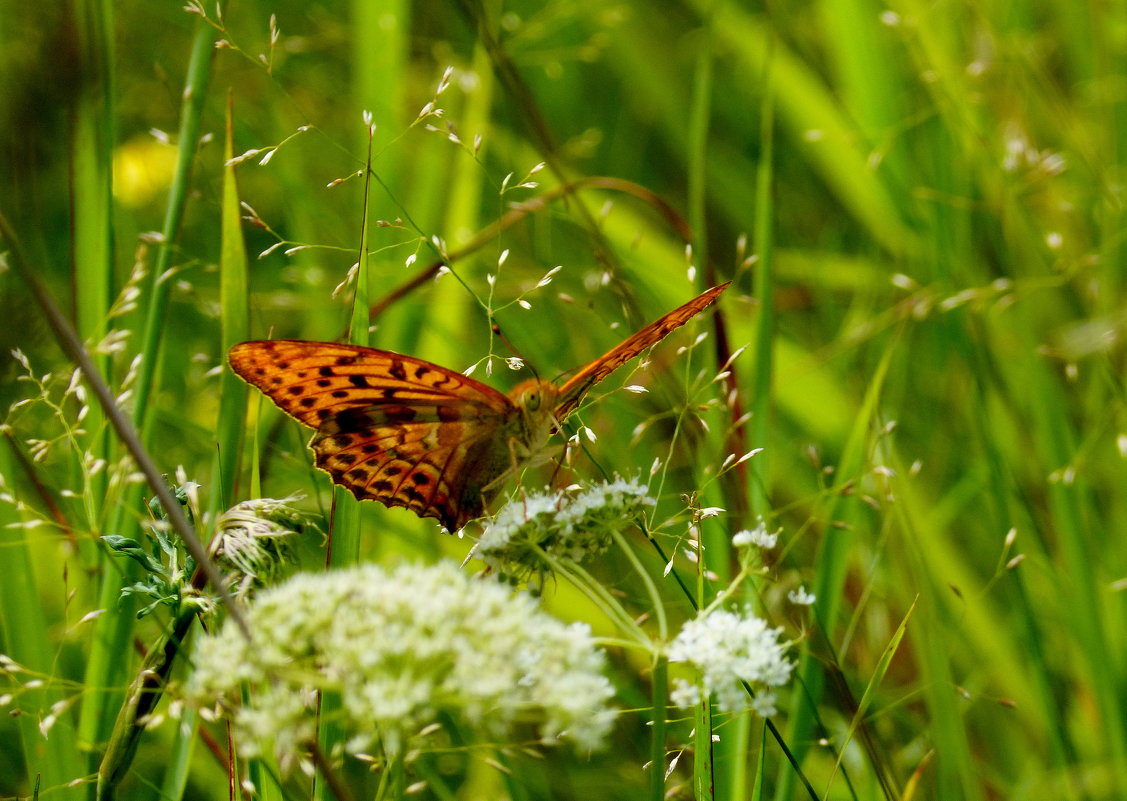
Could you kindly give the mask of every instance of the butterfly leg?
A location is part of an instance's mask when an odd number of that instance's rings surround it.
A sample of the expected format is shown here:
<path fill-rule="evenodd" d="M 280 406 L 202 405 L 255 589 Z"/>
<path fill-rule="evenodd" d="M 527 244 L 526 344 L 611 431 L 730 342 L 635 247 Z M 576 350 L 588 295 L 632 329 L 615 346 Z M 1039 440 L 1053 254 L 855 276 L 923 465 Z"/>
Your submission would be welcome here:
<path fill-rule="evenodd" d="M 561 472 L 571 452 L 570 441 L 564 443 L 564 453 L 558 458 L 553 459 L 554 465 L 552 474 L 549 482 L 550 486 L 555 486 Z M 559 512 L 562 510 L 563 498 L 562 494 L 557 494 L 556 511 Z"/>
<path fill-rule="evenodd" d="M 526 521 L 528 517 L 527 494 L 523 486 L 521 466 L 528 462 L 527 456 L 522 460 L 518 454 L 517 449 L 519 445 L 518 441 L 514 438 L 510 438 L 507 443 L 509 448 L 511 464 L 511 470 L 514 476 L 521 498 L 523 515 Z"/>

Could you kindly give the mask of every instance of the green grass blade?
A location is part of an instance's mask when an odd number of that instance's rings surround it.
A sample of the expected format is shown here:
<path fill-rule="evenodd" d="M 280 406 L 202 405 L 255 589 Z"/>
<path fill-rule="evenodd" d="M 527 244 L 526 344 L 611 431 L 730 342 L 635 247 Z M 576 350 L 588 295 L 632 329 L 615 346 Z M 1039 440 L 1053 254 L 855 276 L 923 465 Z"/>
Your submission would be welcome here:
<path fill-rule="evenodd" d="M 665 795 L 666 747 L 666 727 L 668 691 L 668 661 L 664 655 L 657 655 L 654 662 L 652 678 L 650 748 L 649 775 L 649 801 L 662 801 Z"/>
<path fill-rule="evenodd" d="M 816 598 L 814 610 L 820 637 L 833 641 L 841 605 L 842 592 L 852 545 L 847 524 L 852 510 L 840 503 L 839 490 L 829 494 L 823 519 L 843 524 L 828 526 L 817 557 L 814 591 Z M 866 393 L 858 407 L 854 425 L 834 476 L 838 487 L 856 478 L 862 470 L 871 432 L 870 425 L 877 411 L 882 388 L 896 348 L 888 347 L 868 385 Z M 800 763 L 806 750 L 802 745 L 812 741 L 816 717 L 803 709 L 809 704 L 819 704 L 825 685 L 825 678 L 821 666 L 809 650 L 800 657 L 796 680 L 805 692 L 795 694 L 786 736 Z M 775 798 L 791 798 L 796 776 L 786 764 L 781 768 Z"/>
<path fill-rule="evenodd" d="M 52 798 L 77 799 L 83 796 L 82 788 L 66 788 L 66 783 L 86 773 L 86 765 L 72 726 L 64 713 L 45 739 L 37 727 L 56 703 L 62 702 L 69 696 L 51 680 L 59 655 L 48 634 L 52 627 L 39 598 L 45 596 L 44 589 L 34 580 L 36 556 L 29 537 L 41 535 L 41 527 L 25 528 L 19 525 L 22 521 L 8 502 L 0 505 L 0 548 L 4 552 L 6 575 L 24 577 L 23 581 L 9 580 L 0 581 L 0 648 L 2 652 L 33 673 L 24 675 L 21 684 L 31 680 L 33 675 L 47 679 L 42 688 L 18 692 L 16 705 L 27 713 L 16 717 L 19 745 L 12 743 L 5 750 L 13 756 L 20 750 L 26 765 L 25 788 L 31 786 L 39 775 L 43 790 L 49 790 Z M 12 479 L 17 475 L 10 449 L 15 444 L 6 436 L 0 439 L 0 477 Z M 3 692 L 13 692 L 10 684 Z"/>
<path fill-rule="evenodd" d="M 214 42 L 214 30 L 200 22 L 193 46 L 182 110 L 179 157 L 162 230 L 163 243 L 153 268 L 141 351 L 143 356 L 137 383 L 134 420 L 144 436 L 145 422 L 152 412 L 149 399 L 160 354 L 160 342 L 166 318 L 169 287 L 164 275 L 171 263 L 173 249 L 188 196 L 191 168 L 195 159 L 202 111 Z M 87 664 L 85 680 L 89 686 L 106 688 L 121 687 L 129 680 L 126 655 L 134 622 L 128 614 L 103 615 L 95 623 L 94 643 Z M 121 692 L 87 693 L 81 711 L 80 736 L 85 743 L 101 743 L 108 737 L 114 715 L 106 711 L 121 701 Z M 131 488 L 126 491 L 107 528 L 124 536 L 131 536 L 142 504 L 140 488 Z M 99 592 L 101 608 L 115 608 L 124 577 L 115 571 L 106 571 Z"/>
<path fill-rule="evenodd" d="M 235 503 L 233 492 L 239 473 L 238 468 L 245 426 L 247 403 L 247 386 L 226 365 L 225 354 L 233 345 L 247 339 L 249 330 L 248 309 L 249 288 L 246 246 L 242 230 L 242 215 L 234 164 L 229 163 L 234 156 L 233 107 L 229 100 L 225 154 L 225 161 L 221 215 L 220 293 L 220 345 L 221 361 L 224 365 L 220 379 L 220 397 L 217 424 L 217 442 L 218 452 L 212 477 L 211 512 L 215 514 Z"/>
<path fill-rule="evenodd" d="M 169 293 L 171 284 L 166 273 L 171 266 L 177 240 L 191 188 L 191 176 L 195 165 L 203 115 L 215 44 L 215 30 L 200 21 L 195 35 L 184 88 L 178 137 L 178 158 L 161 229 L 161 239 L 151 274 L 143 337 L 140 345 L 143 358 L 137 383 L 135 423 L 144 431 L 151 416 L 150 394 L 155 390 L 156 369 L 160 360 L 161 344 L 168 312 Z"/>
<path fill-rule="evenodd" d="M 838 755 L 834 765 L 834 775 L 840 769 L 846 748 L 857 732 L 874 700 L 875 694 L 886 674 L 907 630 L 907 625 L 917 604 L 915 600 L 895 631 L 868 683 L 847 730 L 839 746 Z"/>
<path fill-rule="evenodd" d="M 76 327 L 84 341 L 99 342 L 106 333 L 114 281 L 114 243 L 113 148 L 116 143 L 115 100 L 116 96 L 113 4 L 104 0 L 76 0 L 74 9 L 82 55 L 84 76 L 74 115 L 74 136 L 72 146 L 73 238 Z M 91 438 L 90 448 L 97 458 L 112 459 L 109 433 L 100 410 L 94 407 L 85 422 Z M 86 502 L 91 525 L 103 512 L 100 502 L 106 495 L 106 473 L 92 476 Z M 110 375 L 110 359 L 103 355 L 96 357 L 95 364 L 103 375 Z"/>

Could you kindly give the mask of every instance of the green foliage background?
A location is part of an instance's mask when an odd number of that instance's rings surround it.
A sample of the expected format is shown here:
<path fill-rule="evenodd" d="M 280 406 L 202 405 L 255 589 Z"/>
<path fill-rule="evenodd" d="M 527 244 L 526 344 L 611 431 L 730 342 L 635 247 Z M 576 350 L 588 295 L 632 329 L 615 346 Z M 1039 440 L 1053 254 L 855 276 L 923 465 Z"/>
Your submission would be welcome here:
<path fill-rule="evenodd" d="M 132 332 L 125 351 L 98 363 L 118 388 L 137 352 L 153 376 L 152 393 L 130 401 L 159 467 L 202 483 L 205 509 L 216 510 L 249 494 L 249 460 L 237 475 L 219 471 L 215 447 L 234 443 L 242 412 L 220 411 L 221 313 L 239 293 L 218 277 L 238 256 L 222 248 L 225 112 L 230 97 L 235 153 L 279 146 L 267 164 L 250 157 L 237 168 L 239 196 L 270 229 L 244 224 L 250 275 L 245 335 L 332 339 L 349 328 L 348 298 L 330 296 L 355 261 L 364 220 L 362 178 L 367 146 L 364 110 L 375 120 L 367 295 L 375 303 L 436 259 L 431 237 L 458 252 L 512 207 L 580 179 L 604 175 L 642 187 L 668 203 L 676 217 L 613 183 L 584 188 L 526 213 L 452 265 L 460 277 L 425 282 L 377 317 L 370 343 L 463 369 L 490 352 L 508 356 L 481 308 L 505 250 L 491 305 L 504 335 L 544 377 L 587 362 L 642 324 L 722 279 L 735 281 L 719 308 L 729 351 L 751 343 L 731 368 L 747 424 L 712 406 L 678 438 L 663 504 L 703 487 L 702 503 L 729 509 L 710 531 L 710 568 L 727 575 L 726 536 L 763 514 L 783 529 L 781 558 L 758 600 L 777 622 L 802 633 L 804 689 L 777 720 L 816 788 L 831 798 L 1123 798 L 1127 793 L 1124 499 L 1127 438 L 1123 401 L 1123 180 L 1127 3 L 1037 2 L 667 2 L 241 2 L 191 15 L 177 3 L 0 4 L 0 209 L 84 338 L 97 342 L 110 327 Z M 135 531 L 144 499 L 82 466 L 82 450 L 115 461 L 123 454 L 96 411 L 42 463 L 30 462 L 28 438 L 57 438 L 75 402 L 56 412 L 40 403 L 12 410 L 0 470 L 15 499 L 1 507 L 3 538 L 2 651 L 49 679 L 11 702 L 24 713 L 0 724 L 0 796 L 29 795 L 37 771 L 54 798 L 89 792 L 63 784 L 93 773 L 125 687 L 140 664 L 131 642 L 151 643 L 160 629 L 113 607 L 123 567 L 95 545 L 97 535 Z M 645 718 L 626 715 L 610 754 L 519 767 L 507 788 L 477 760 L 457 763 L 447 797 L 645 797 Z M 643 473 L 670 448 L 667 409 L 685 408 L 686 371 L 671 343 L 655 352 L 647 397 L 615 393 L 582 415 L 599 438 L 591 453 L 607 472 Z M 224 797 L 224 768 L 206 753 L 168 755 L 169 726 L 145 735 L 128 797 L 153 797 L 187 783 L 186 797 Z M 746 798 L 757 774 L 776 797 L 806 797 L 774 748 L 758 759 L 758 724 L 718 728 L 717 786 L 720 797 Z M 464 555 L 468 545 L 405 513 L 364 504 L 357 551 L 364 560 Z M 311 470 L 301 431 L 266 411 L 259 432 L 266 496 L 304 490 L 327 509 L 326 480 Z M 23 282 L 0 273 L 0 353 L 21 348 L 37 373 L 69 371 Z M 739 486 L 707 480 L 734 445 L 764 448 Z M 137 263 L 147 268 L 136 310 L 108 322 L 105 314 Z M 0 360 L 3 407 L 33 393 L 16 360 Z M 809 619 L 778 602 L 800 581 L 820 597 Z M 448 65 L 456 69 L 438 118 L 416 121 Z M 548 601 L 565 618 L 593 614 L 563 589 Z M 554 283 L 529 295 L 532 312 L 506 304 L 560 264 Z M 53 702 L 71 699 L 46 741 L 35 728 Z M 645 680 L 622 678 L 627 707 L 646 707 Z M 880 658 L 914 603 L 903 642 L 885 673 Z M 856 738 L 851 705 L 879 674 Z M 191 158 L 187 181 L 174 180 L 176 144 Z M 844 748 L 846 782 L 820 737 Z M 537 188 L 511 188 L 541 161 Z M 195 111 L 182 91 L 195 63 Z M 676 218 L 693 229 L 690 258 Z M 694 351 L 694 372 L 712 345 Z M 635 425 L 658 418 L 636 441 Z"/>

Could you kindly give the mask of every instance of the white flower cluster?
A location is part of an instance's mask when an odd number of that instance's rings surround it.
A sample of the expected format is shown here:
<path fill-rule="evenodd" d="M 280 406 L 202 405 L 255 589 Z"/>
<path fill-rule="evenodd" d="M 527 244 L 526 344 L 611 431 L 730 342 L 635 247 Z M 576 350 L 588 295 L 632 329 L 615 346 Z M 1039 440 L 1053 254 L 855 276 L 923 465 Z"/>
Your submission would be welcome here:
<path fill-rule="evenodd" d="M 254 588 L 274 584 L 291 573 L 296 562 L 295 547 L 292 535 L 299 533 L 312 523 L 306 516 L 291 505 L 300 496 L 293 496 L 282 499 L 261 498 L 244 501 L 230 508 L 220 516 L 217 522 L 217 533 L 209 545 L 210 553 L 227 573 L 233 585 L 232 592 L 241 597 Z"/>
<path fill-rule="evenodd" d="M 745 609 L 744 614 L 717 609 L 687 622 L 671 644 L 668 657 L 671 662 L 688 662 L 699 670 L 704 692 L 714 698 L 722 711 L 731 712 L 751 708 L 763 717 L 774 715 L 776 698 L 772 688 L 784 685 L 788 680 L 794 665 L 784 657 L 787 643 L 778 642 L 783 629 L 770 629 L 765 621 Z M 679 707 L 693 706 L 700 701 L 700 686 L 677 679 L 670 700 Z M 750 699 L 743 685 L 746 681 L 756 693 L 754 699 Z"/>
<path fill-rule="evenodd" d="M 542 553 L 580 563 L 584 557 L 604 552 L 611 541 L 611 530 L 628 526 L 644 507 L 656 505 L 656 500 L 648 495 L 648 488 L 636 480 L 618 478 L 575 493 L 535 493 L 515 499 L 504 507 L 485 529 L 472 553 L 496 569 L 517 575 L 531 570 L 544 569 Z"/>
<path fill-rule="evenodd" d="M 317 574 L 299 574 L 284 583 L 259 592 L 246 614 L 254 638 L 249 643 L 230 619 L 218 634 L 201 640 L 187 694 L 195 703 L 220 710 L 232 708 L 237 738 L 246 756 L 274 751 L 286 770 L 316 737 L 314 706 L 317 690 L 339 700 L 334 719 L 347 732 L 349 752 L 362 752 L 379 742 L 388 753 L 402 752 L 419 729 L 447 715 L 490 737 L 504 737 L 516 722 L 538 721 L 540 737 L 549 742 L 564 733 L 581 748 L 597 748 L 613 723 L 614 710 L 607 706 L 614 689 L 601 672 L 604 660 L 585 624 L 566 625 L 546 615 L 529 596 L 517 595 L 495 581 L 474 579 L 449 562 L 432 566 L 406 565 L 390 571 L 371 565 Z M 247 702 L 237 704 L 245 686 Z"/>
<path fill-rule="evenodd" d="M 745 529 L 738 532 L 732 537 L 732 545 L 738 548 L 742 547 L 755 546 L 764 550 L 771 550 L 777 545 L 778 537 L 778 532 L 768 532 L 765 523 L 761 517 L 756 528 L 749 530 Z"/>

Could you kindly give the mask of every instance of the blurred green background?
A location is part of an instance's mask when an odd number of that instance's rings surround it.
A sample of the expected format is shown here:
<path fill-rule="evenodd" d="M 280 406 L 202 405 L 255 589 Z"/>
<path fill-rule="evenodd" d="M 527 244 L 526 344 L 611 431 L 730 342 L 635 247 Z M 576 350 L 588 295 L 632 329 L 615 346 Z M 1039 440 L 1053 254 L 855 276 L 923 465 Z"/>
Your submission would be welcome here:
<path fill-rule="evenodd" d="M 759 599 L 789 630 L 805 632 L 804 689 L 779 720 L 819 791 L 833 798 L 1118 799 L 1127 796 L 1123 128 L 1127 109 L 1127 2 L 242 2 L 188 11 L 180 3 L 0 3 L 0 204 L 41 274 L 87 338 L 97 342 L 110 327 L 132 332 L 124 351 L 101 362 L 117 388 L 135 353 L 156 361 L 146 441 L 164 471 L 179 467 L 208 494 L 215 476 L 225 108 L 230 99 L 235 153 L 260 150 L 237 168 L 240 197 L 266 226 L 243 226 L 250 260 L 249 335 L 330 339 L 346 331 L 349 293 L 331 296 L 356 260 L 363 218 L 364 110 L 374 117 L 369 292 L 373 302 L 421 273 L 443 241 L 461 280 L 426 281 L 375 318 L 370 342 L 463 370 L 489 353 L 511 353 L 492 333 L 483 305 L 527 362 L 546 378 L 592 359 L 628 333 L 720 280 L 735 281 L 720 306 L 727 342 L 720 354 L 751 344 L 732 366 L 737 395 L 749 423 L 714 405 L 680 442 L 662 503 L 705 487 L 702 500 L 731 514 L 715 526 L 716 543 L 760 514 L 782 527 L 785 545 Z M 38 667 L 57 680 L 52 698 L 79 698 L 59 722 L 75 752 L 104 739 L 115 702 L 95 710 L 89 696 L 91 628 L 74 624 L 107 601 L 100 584 L 111 562 L 92 541 L 112 526 L 127 494 L 64 491 L 81 485 L 81 458 L 61 445 L 45 463 L 26 464 L 30 439 L 59 437 L 57 410 L 39 404 L 10 411 L 10 448 L 0 468 L 27 510 L 6 502 L 4 651 L 30 665 L 13 642 L 13 618 L 36 606 L 44 623 Z M 645 399 L 618 392 L 583 413 L 598 437 L 593 456 L 607 472 L 643 473 L 668 450 L 668 408 L 683 401 L 684 369 L 672 344 L 655 352 Z M 611 754 L 560 764 L 525 787 L 529 798 L 644 797 L 644 718 L 624 721 Z M 442 553 L 461 558 L 468 546 L 403 512 L 364 504 L 362 559 Z M 26 289 L 13 271 L 0 272 L 0 353 L 19 347 L 39 372 L 69 370 Z M 295 424 L 266 421 L 263 494 L 328 496 Z M 34 719 L 47 704 L 22 695 L 31 741 L 16 718 L 0 723 L 0 796 L 29 795 L 24 749 L 34 740 Z M 905 640 L 867 707 L 865 744 L 844 749 L 850 785 L 818 738 L 840 744 L 891 635 L 915 601 Z M 178 142 L 193 46 L 208 67 L 194 142 Z M 756 749 L 720 753 L 720 795 L 748 798 L 746 770 L 755 773 Z M 142 745 L 134 797 L 157 797 L 165 732 Z M 733 444 L 765 448 L 739 486 L 708 480 Z M 124 646 L 98 686 L 123 687 L 137 670 L 128 641 L 151 642 L 151 623 L 122 635 Z M 524 210 L 495 236 L 473 239 L 512 209 L 582 178 L 617 178 Z M 222 798 L 222 767 L 198 754 L 188 797 Z M 814 621 L 779 611 L 778 598 L 800 581 L 820 595 Z M 138 264 L 147 269 L 136 308 L 106 323 L 104 313 Z M 0 358 L 0 405 L 34 394 L 17 361 Z M 171 196 L 184 203 L 159 289 L 152 287 Z M 769 748 L 763 774 L 776 797 L 803 797 Z M 155 296 L 167 291 L 155 348 L 141 333 Z M 531 311 L 507 304 L 559 264 L 554 283 L 528 294 Z M 190 183 L 173 185 L 178 145 L 193 154 Z M 584 614 L 564 591 L 550 601 L 565 617 Z M 506 389 L 522 376 L 475 375 Z M 55 774 L 51 788 L 90 771 Z"/>

